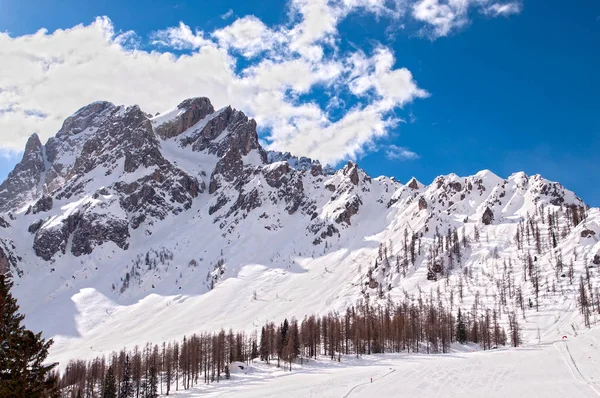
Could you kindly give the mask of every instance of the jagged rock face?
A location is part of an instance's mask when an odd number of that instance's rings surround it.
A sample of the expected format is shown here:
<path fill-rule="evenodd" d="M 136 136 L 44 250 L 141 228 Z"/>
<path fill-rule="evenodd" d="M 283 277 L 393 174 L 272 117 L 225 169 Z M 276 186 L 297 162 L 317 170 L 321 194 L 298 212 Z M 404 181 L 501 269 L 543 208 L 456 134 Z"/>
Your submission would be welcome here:
<path fill-rule="evenodd" d="M 35 204 L 29 208 L 26 214 L 37 214 L 41 212 L 46 212 L 51 210 L 53 206 L 53 200 L 52 196 L 44 195 Z"/>
<path fill-rule="evenodd" d="M 59 252 L 65 253 L 69 235 L 73 231 L 70 231 L 69 226 L 67 222 L 64 222 L 52 228 L 37 229 L 33 243 L 33 248 L 37 256 L 47 261 L 51 260 L 53 256 Z"/>
<path fill-rule="evenodd" d="M 427 209 L 428 205 L 427 206 L 427 201 L 424 197 L 420 196 L 418 204 L 419 210 L 423 210 Z"/>
<path fill-rule="evenodd" d="M 347 166 L 344 169 L 344 174 L 348 176 L 350 180 L 354 185 L 358 185 L 359 181 L 358 168 L 356 164 L 352 162 L 349 162 Z"/>
<path fill-rule="evenodd" d="M 284 161 L 288 163 L 291 168 L 301 171 L 311 171 L 312 176 L 321 175 L 333 175 L 335 171 L 330 165 L 322 166 L 318 160 L 314 160 L 307 157 L 298 157 L 294 156 L 289 152 L 267 151 L 267 162 L 270 164 L 276 163 Z"/>
<path fill-rule="evenodd" d="M 193 200 L 200 193 L 204 191 L 204 185 L 195 178 L 176 168 L 169 165 L 155 170 L 151 175 L 145 176 L 130 183 L 120 181 L 114 184 L 113 189 L 120 194 L 120 206 L 131 215 L 131 226 L 135 229 L 150 216 L 162 220 L 170 213 L 177 214 L 190 208 Z"/>
<path fill-rule="evenodd" d="M 338 215 L 335 221 L 338 223 L 344 223 L 347 225 L 351 225 L 351 220 L 352 216 L 358 214 L 359 209 L 362 204 L 360 197 L 356 196 L 352 200 L 352 201 L 347 203 L 343 212 Z"/>
<path fill-rule="evenodd" d="M 24 154 L 22 159 L 10 173 L 7 178 L 0 186 L 0 212 L 6 212 L 19 206 L 39 196 L 42 192 L 40 181 L 42 174 L 45 170 L 43 147 L 37 134 L 33 134 L 29 139 L 26 145 Z"/>
<path fill-rule="evenodd" d="M 10 225 L 4 218 L 0 216 L 0 228 L 9 228 L 10 226 Z"/>
<path fill-rule="evenodd" d="M 97 214 L 86 214 L 79 222 L 73 236 L 71 250 L 74 256 L 79 256 L 92 253 L 93 248 L 108 241 L 112 241 L 121 249 L 126 250 L 129 245 L 128 240 L 130 235 L 127 220 L 120 220 L 114 217 L 103 217 Z"/>
<path fill-rule="evenodd" d="M 13 270 L 18 274 L 22 273 L 18 266 L 20 259 L 17 255 L 14 254 L 15 246 L 11 241 L 2 239 L 0 237 L 0 274 L 11 274 Z"/>
<path fill-rule="evenodd" d="M 414 178 L 412 178 L 407 185 L 410 188 L 414 190 L 415 190 L 419 189 L 419 186 L 417 180 Z"/>
<path fill-rule="evenodd" d="M 210 114 L 214 112 L 214 109 L 209 99 L 204 97 L 198 98 L 188 99 L 179 104 L 177 108 L 182 111 L 181 115 L 173 120 L 158 126 L 155 130 L 158 136 L 164 139 L 175 137 L 179 135 L 190 128 Z"/>
<path fill-rule="evenodd" d="M 97 214 L 94 209 L 87 208 L 81 212 L 76 212 L 59 222 L 52 223 L 52 219 L 48 225 L 34 223 L 30 228 L 35 229 L 34 248 L 37 255 L 45 260 L 51 260 L 58 252 L 65 254 L 69 241 L 71 241 L 71 252 L 75 257 L 91 253 L 95 247 L 110 241 L 114 242 L 119 248 L 126 250 L 129 245 L 128 240 L 130 235 L 127 220 L 120 219 L 110 214 Z"/>

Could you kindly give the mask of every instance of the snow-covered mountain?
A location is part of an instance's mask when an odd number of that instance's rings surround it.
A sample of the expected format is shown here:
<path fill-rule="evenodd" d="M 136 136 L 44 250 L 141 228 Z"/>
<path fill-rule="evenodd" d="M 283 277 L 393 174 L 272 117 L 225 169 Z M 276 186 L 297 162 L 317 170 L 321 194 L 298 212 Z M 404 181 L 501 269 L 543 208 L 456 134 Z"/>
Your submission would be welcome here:
<path fill-rule="evenodd" d="M 520 308 L 526 339 L 571 328 L 582 328 L 580 277 L 591 300 L 590 311 L 600 312 L 599 275 L 600 253 L 600 209 L 587 207 L 574 193 L 537 175 L 514 174 L 504 179 L 487 170 L 464 178 L 450 173 L 425 185 L 413 178 L 405 184 L 388 177 L 371 178 L 352 161 L 336 171 L 313 160 L 264 150 L 259 142 L 255 122 L 231 107 L 215 110 L 207 98 L 193 98 L 156 117 L 145 113 L 137 106 L 117 106 L 107 102 L 95 102 L 74 113 L 44 146 L 35 134 L 28 140 L 23 159 L 0 186 L 0 272 L 11 272 L 15 279 L 15 291 L 29 327 L 44 330 L 46 335 L 56 337 L 51 359 L 82 358 L 147 341 L 160 342 L 194 332 L 225 327 L 252 330 L 266 321 L 344 310 L 360 299 L 379 300 L 434 295 L 454 309 L 476 312 L 494 307 L 503 316 Z M 593 323 L 598 315 L 588 315 Z"/>

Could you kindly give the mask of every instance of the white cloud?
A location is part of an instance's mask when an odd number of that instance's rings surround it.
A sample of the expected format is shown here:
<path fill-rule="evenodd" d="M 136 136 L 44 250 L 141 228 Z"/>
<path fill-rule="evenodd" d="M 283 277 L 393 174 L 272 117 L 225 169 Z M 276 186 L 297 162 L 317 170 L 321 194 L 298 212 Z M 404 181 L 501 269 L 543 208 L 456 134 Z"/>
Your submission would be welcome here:
<path fill-rule="evenodd" d="M 142 39 L 133 32 L 117 32 L 108 17 L 99 17 L 92 23 L 50 33 L 43 29 L 34 34 L 15 37 L 0 32 L 0 148 L 21 150 L 30 134 L 37 131 L 43 141 L 56 133 L 65 118 L 82 106 L 97 100 L 106 100 L 119 104 L 137 104 L 149 114 L 171 108 L 185 98 L 207 95 L 217 108 L 231 105 L 245 112 L 270 133 L 264 139 L 274 148 L 331 162 L 357 157 L 398 123 L 395 111 L 413 100 L 426 97 L 428 93 L 419 87 L 408 69 L 396 67 L 393 51 L 382 46 L 367 54 L 360 50 L 342 52 L 336 47 L 341 38 L 337 29 L 339 22 L 350 13 L 359 10 L 383 16 L 398 24 L 408 8 L 408 0 L 291 0 L 290 23 L 270 28 L 253 15 L 237 19 L 221 29 L 211 32 L 194 30 L 184 23 L 156 32 L 150 36 L 150 42 L 158 47 L 151 51 L 140 50 Z M 305 100 L 316 87 L 325 87 L 325 101 Z M 459 2 L 479 1 L 487 7 L 494 6 L 487 0 L 449 0 L 450 10 L 456 14 Z M 427 24 L 435 20 L 436 11 L 431 7 L 419 14 Z M 239 53 L 249 58 L 242 69 L 238 68 Z M 183 55 L 171 54 L 168 49 L 183 50 Z M 344 92 L 350 96 L 342 100 L 335 94 Z M 339 104 L 353 104 L 350 109 L 341 109 Z M 440 5 L 436 0 L 423 0 L 435 5 Z M 336 115 L 335 120 L 328 113 L 333 110 Z"/>
<path fill-rule="evenodd" d="M 503 3 L 492 0 L 418 0 L 412 6 L 412 15 L 415 20 L 422 22 L 426 24 L 421 33 L 432 38 L 436 38 L 446 36 L 452 32 L 463 27 L 469 23 L 469 10 L 474 9 L 492 17 L 503 16 L 520 13 L 521 9 L 521 3 L 517 2 Z"/>
<path fill-rule="evenodd" d="M 411 101 L 415 98 L 424 98 L 429 95 L 426 91 L 419 88 L 414 80 L 411 72 L 407 68 L 392 69 L 395 62 L 393 54 L 388 48 L 380 47 L 374 51 L 374 55 L 367 59 L 363 53 L 355 53 L 350 60 L 353 80 L 350 83 L 350 90 L 357 95 L 361 95 L 373 90 L 380 101 L 380 106 L 386 110 L 403 105 L 407 102 Z"/>
<path fill-rule="evenodd" d="M 274 31 L 270 29 L 256 17 L 252 16 L 248 16 L 237 20 L 224 28 L 215 31 L 212 35 L 222 47 L 239 51 L 246 57 L 252 57 L 263 51 L 273 50 L 284 41 L 283 35 L 279 32 Z"/>
<path fill-rule="evenodd" d="M 414 160 L 419 158 L 420 156 L 416 153 L 404 147 L 393 145 L 389 145 L 386 149 L 385 153 L 387 158 L 391 160 Z"/>
<path fill-rule="evenodd" d="M 195 49 L 214 44 L 210 40 L 204 38 L 204 32 L 196 30 L 195 32 L 192 32 L 191 28 L 182 22 L 180 22 L 178 27 L 172 27 L 155 33 L 152 37 L 152 44 L 159 45 L 166 47 L 171 47 L 178 50 L 185 49 Z"/>
<path fill-rule="evenodd" d="M 521 3 L 511 2 L 513 3 L 503 3 L 505 4 L 498 3 L 492 4 L 484 9 L 484 13 L 495 17 L 498 16 L 508 16 L 520 13 L 522 9 Z"/>

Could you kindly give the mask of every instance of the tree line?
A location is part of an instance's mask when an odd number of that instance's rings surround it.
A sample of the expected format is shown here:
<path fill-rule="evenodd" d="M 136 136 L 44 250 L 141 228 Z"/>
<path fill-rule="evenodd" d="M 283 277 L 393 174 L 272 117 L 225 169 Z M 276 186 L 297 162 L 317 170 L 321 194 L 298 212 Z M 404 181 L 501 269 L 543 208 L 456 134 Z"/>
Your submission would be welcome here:
<path fill-rule="evenodd" d="M 500 326 L 500 315 L 495 310 L 465 311 L 459 310 L 456 316 L 442 304 L 442 296 L 431 294 L 403 299 L 399 304 L 389 300 L 384 304 L 375 305 L 362 300 L 342 313 L 332 312 L 322 316 L 310 315 L 300 321 L 295 318 L 287 319 L 280 323 L 268 322 L 260 329 L 260 338 L 257 332 L 230 331 L 206 332 L 185 336 L 181 340 L 133 347 L 90 360 L 72 360 L 63 369 L 60 386 L 64 398 L 154 398 L 160 394 L 168 395 L 174 391 L 191 388 L 201 383 L 217 383 L 230 377 L 230 365 L 235 362 L 249 364 L 255 361 L 261 361 L 291 371 L 297 365 L 323 355 L 337 362 L 349 355 L 357 356 L 381 353 L 415 352 L 426 353 L 447 353 L 452 343 L 479 343 L 484 350 L 505 344 L 520 345 L 520 332 L 515 314 L 509 316 L 509 334 Z"/>

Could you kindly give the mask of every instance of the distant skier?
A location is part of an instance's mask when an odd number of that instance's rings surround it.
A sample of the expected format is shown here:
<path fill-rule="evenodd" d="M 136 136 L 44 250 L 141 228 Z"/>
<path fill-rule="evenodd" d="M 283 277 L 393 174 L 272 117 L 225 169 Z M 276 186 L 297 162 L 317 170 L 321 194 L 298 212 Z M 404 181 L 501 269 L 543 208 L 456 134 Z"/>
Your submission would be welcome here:
<path fill-rule="evenodd" d="M 371 384 L 373 381 L 373 379 L 371 377 L 370 380 Z"/>

